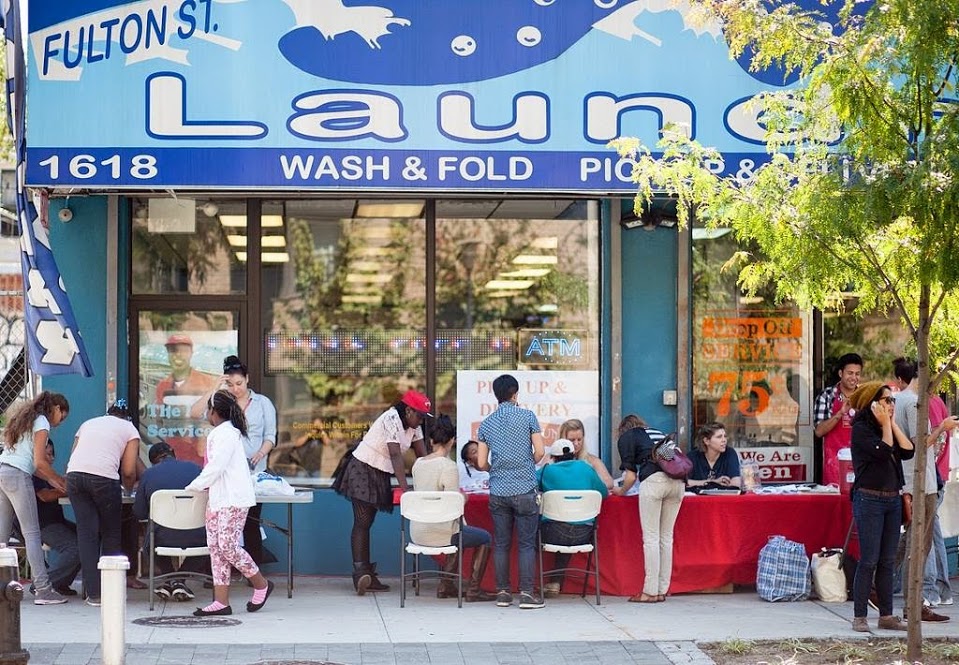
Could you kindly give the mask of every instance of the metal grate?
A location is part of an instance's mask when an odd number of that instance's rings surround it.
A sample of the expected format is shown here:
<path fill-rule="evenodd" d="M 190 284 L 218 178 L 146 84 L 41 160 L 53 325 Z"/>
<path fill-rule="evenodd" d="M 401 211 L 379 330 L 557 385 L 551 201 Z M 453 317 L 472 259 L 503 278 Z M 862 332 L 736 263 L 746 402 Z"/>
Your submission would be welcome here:
<path fill-rule="evenodd" d="M 22 292 L 0 290 L 0 378 L 0 413 L 4 413 L 16 400 L 24 398 L 24 392 L 28 382 L 28 373 L 24 347 L 26 342 L 24 317 L 22 309 Z"/>
<path fill-rule="evenodd" d="M 167 616 L 147 617 L 135 619 L 131 622 L 138 625 L 157 627 L 188 628 L 204 628 L 227 627 L 239 625 L 243 622 L 239 620 L 225 617 L 214 616 L 206 617 L 196 617 L 185 615 L 179 616 Z"/>

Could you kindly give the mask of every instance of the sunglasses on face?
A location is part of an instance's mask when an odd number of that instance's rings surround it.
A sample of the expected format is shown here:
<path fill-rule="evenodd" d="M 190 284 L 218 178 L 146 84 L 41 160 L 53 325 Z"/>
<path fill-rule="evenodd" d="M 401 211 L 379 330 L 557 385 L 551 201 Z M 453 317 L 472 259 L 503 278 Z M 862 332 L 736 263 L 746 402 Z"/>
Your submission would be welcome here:
<path fill-rule="evenodd" d="M 883 402 L 884 402 L 889 405 L 894 405 L 896 401 L 896 399 L 892 396 L 885 396 L 876 401 Z"/>

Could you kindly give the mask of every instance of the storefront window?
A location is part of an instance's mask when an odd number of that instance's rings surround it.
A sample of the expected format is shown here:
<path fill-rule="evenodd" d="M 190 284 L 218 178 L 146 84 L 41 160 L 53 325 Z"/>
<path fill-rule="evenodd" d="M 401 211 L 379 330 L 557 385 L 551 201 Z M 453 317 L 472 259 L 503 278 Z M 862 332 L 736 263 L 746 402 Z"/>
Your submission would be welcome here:
<path fill-rule="evenodd" d="M 278 413 L 279 445 L 269 460 L 271 469 L 299 480 L 328 480 L 345 450 L 362 436 L 371 421 L 410 388 L 425 389 L 427 350 L 426 291 L 426 201 L 334 200 L 263 202 L 262 214 L 280 216 L 289 260 L 262 263 L 264 371 L 262 390 L 274 400 Z M 589 218 L 585 201 L 522 201 L 498 200 L 436 201 L 435 239 L 436 327 L 434 349 L 437 372 L 433 411 L 450 415 L 468 439 L 481 414 L 496 404 L 483 374 L 511 371 L 523 382 L 524 397 L 552 438 L 564 419 L 583 419 L 592 449 L 598 445 L 598 220 Z M 466 395 L 456 386 L 470 386 Z"/>
<path fill-rule="evenodd" d="M 560 425 L 570 418 L 584 422 L 586 444 L 595 455 L 599 452 L 598 318 L 599 252 L 598 220 L 590 218 L 585 200 L 449 200 L 437 202 L 436 243 L 437 335 L 437 409 L 456 421 L 459 445 L 475 437 L 480 421 L 497 406 L 491 390 L 492 379 L 507 370 L 520 380 L 520 401 L 538 415 L 547 443 L 557 438 Z"/>
<path fill-rule="evenodd" d="M 263 216 L 280 216 L 284 225 L 269 234 L 286 242 L 288 260 L 263 261 L 261 282 L 264 330 L 264 392 L 275 401 L 278 413 L 278 445 L 270 459 L 270 467 L 281 475 L 328 480 L 345 450 L 361 436 L 372 421 L 410 388 L 422 389 L 425 378 L 425 230 L 423 201 L 316 200 L 312 201 L 263 202 Z"/>
<path fill-rule="evenodd" d="M 242 294 L 246 288 L 246 243 L 247 231 L 246 202 L 202 199 L 157 197 L 131 199 L 132 229 L 132 255 L 131 288 L 135 295 L 170 295 L 174 294 L 207 295 Z"/>
<path fill-rule="evenodd" d="M 694 428 L 714 420 L 725 424 L 729 442 L 744 460 L 756 460 L 765 482 L 794 482 L 811 480 L 813 441 L 810 398 L 811 344 L 810 315 L 791 304 L 776 302 L 772 286 L 748 297 L 737 284 L 738 268 L 727 264 L 739 247 L 728 230 L 693 227 L 692 232 L 693 360 Z"/>
<path fill-rule="evenodd" d="M 202 443 L 209 428 L 204 416 L 205 407 L 203 396 L 216 386 L 223 371 L 223 358 L 237 353 L 238 343 L 237 313 L 229 311 L 141 311 L 138 316 L 139 420 L 142 442 L 147 446 L 163 441 L 171 445 L 180 459 L 202 463 Z"/>

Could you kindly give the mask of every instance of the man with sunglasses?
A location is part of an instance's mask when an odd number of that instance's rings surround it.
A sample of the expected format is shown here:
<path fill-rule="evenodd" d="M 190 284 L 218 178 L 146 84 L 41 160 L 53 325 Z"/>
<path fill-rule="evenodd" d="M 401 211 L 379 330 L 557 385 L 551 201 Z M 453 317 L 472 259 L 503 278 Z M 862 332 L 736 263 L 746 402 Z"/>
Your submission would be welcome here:
<path fill-rule="evenodd" d="M 928 557 L 931 550 L 938 504 L 938 484 L 936 470 L 935 445 L 943 435 L 956 427 L 959 422 L 955 417 L 939 417 L 940 422 L 932 423 L 934 412 L 941 411 L 930 403 L 930 430 L 925 442 L 927 449 L 925 472 L 924 494 L 921 499 L 915 495 L 914 478 L 915 458 L 902 461 L 905 480 L 903 491 L 907 503 L 913 506 L 912 511 L 923 510 L 925 518 L 923 532 L 915 535 L 922 539 L 923 562 Z M 906 436 L 917 446 L 918 396 L 918 364 L 914 361 L 900 357 L 893 361 L 894 385 L 900 389 L 895 398 L 895 422 Z M 910 540 L 914 531 L 912 522 L 908 520 L 897 551 L 896 568 L 902 567 L 902 593 L 904 599 L 908 598 L 908 575 Z M 922 611 L 922 622 L 945 622 L 950 618 L 937 613 L 924 605 Z"/>

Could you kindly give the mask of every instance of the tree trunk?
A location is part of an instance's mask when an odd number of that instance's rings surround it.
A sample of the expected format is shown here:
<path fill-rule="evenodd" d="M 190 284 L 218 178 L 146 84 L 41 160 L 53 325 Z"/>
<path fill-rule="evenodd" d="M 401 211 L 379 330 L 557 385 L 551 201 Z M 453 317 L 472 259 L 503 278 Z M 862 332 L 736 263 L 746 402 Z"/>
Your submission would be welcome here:
<path fill-rule="evenodd" d="M 925 470 L 929 453 L 926 444 L 928 429 L 930 370 L 929 366 L 930 286 L 922 285 L 920 291 L 916 338 L 918 372 L 917 387 L 919 397 L 916 433 L 914 442 L 915 448 L 913 482 L 913 515 L 910 527 L 910 540 L 907 555 L 908 564 L 904 573 L 908 578 L 908 594 L 904 600 L 908 615 L 907 658 L 910 662 L 922 661 L 922 625 L 921 621 L 923 576 L 926 556 L 924 549 L 924 533 L 931 525 L 926 524 L 925 508 Z"/>

